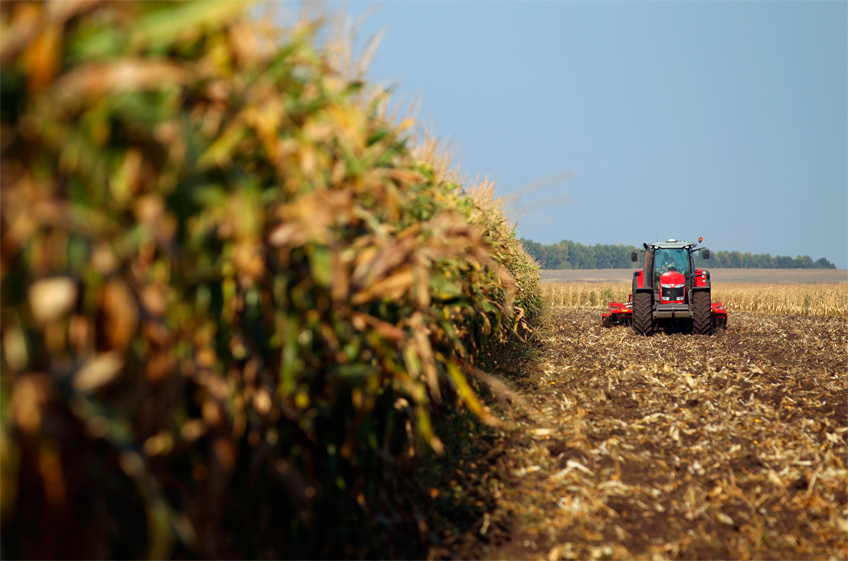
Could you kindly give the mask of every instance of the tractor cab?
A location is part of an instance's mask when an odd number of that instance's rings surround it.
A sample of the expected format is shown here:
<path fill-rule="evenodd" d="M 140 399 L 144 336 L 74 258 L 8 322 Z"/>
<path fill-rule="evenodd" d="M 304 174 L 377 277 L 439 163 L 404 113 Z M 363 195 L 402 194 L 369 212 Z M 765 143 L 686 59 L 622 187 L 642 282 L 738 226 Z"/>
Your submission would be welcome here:
<path fill-rule="evenodd" d="M 637 253 L 643 253 L 643 268 L 634 275 L 634 289 L 652 289 L 658 302 L 683 303 L 688 300 L 687 296 L 692 287 L 700 285 L 698 277 L 703 272 L 695 270 L 694 261 L 694 254 L 699 251 L 703 251 L 704 258 L 709 258 L 709 250 L 695 247 L 696 243 L 670 239 L 664 242 L 656 242 L 652 244 L 643 244 L 644 252 L 633 252 L 632 259 L 638 261 Z"/>
<path fill-rule="evenodd" d="M 691 288 L 691 273 L 693 265 L 690 253 L 687 249 L 680 248 L 660 249 L 654 256 L 653 271 L 654 278 L 653 287 L 673 289 L 675 295 L 665 295 L 664 300 L 683 301 L 684 288 Z"/>

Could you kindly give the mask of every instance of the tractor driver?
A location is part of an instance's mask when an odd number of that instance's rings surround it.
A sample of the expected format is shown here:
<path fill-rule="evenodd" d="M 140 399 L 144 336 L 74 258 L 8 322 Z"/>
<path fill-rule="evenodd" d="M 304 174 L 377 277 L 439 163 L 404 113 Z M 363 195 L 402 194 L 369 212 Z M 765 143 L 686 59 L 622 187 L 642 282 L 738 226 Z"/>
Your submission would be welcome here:
<path fill-rule="evenodd" d="M 669 255 L 669 251 L 664 250 L 661 255 L 661 270 L 666 271 L 672 270 L 677 271 L 677 264 L 675 259 Z"/>

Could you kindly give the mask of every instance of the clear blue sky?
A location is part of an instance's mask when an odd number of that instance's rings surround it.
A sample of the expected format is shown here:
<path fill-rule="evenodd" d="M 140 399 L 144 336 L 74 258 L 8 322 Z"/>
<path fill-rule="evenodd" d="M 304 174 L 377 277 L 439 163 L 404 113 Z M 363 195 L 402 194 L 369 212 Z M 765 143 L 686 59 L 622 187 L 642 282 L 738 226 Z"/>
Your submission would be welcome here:
<path fill-rule="evenodd" d="M 360 40 L 386 30 L 368 73 L 370 81 L 394 85 L 405 100 L 420 100 L 419 120 L 429 123 L 434 133 L 458 144 L 464 174 L 493 178 L 501 195 L 560 172 L 572 171 L 573 177 L 521 198 L 516 206 L 519 235 L 546 244 L 568 239 L 582 243 L 633 244 L 671 237 L 690 240 L 702 236 L 710 249 L 827 258 L 842 269 L 848 268 L 848 2 L 431 2 L 379 2 L 360 29 Z M 375 2 L 331 2 L 327 9 L 359 16 L 374 6 Z"/>

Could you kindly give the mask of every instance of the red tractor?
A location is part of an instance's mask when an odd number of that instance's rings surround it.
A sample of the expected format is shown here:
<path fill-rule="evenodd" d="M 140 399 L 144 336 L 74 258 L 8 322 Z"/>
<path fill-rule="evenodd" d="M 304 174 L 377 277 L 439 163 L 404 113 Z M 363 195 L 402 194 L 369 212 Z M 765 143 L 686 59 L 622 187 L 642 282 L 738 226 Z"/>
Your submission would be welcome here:
<path fill-rule="evenodd" d="M 709 335 L 719 328 L 727 328 L 727 312 L 720 302 L 712 303 L 709 271 L 695 269 L 694 254 L 700 251 L 702 258 L 709 259 L 709 250 L 705 248 L 696 248 L 694 243 L 670 239 L 665 242 L 643 244 L 644 250 L 634 251 L 631 255 L 632 261 L 637 262 L 639 253 L 643 254 L 643 269 L 634 272 L 632 290 L 628 303 L 610 303 L 608 312 L 602 313 L 602 326 L 607 327 L 618 324 L 631 325 L 637 334 L 648 335 L 662 327 Z M 704 239 L 699 237 L 698 244 Z"/>

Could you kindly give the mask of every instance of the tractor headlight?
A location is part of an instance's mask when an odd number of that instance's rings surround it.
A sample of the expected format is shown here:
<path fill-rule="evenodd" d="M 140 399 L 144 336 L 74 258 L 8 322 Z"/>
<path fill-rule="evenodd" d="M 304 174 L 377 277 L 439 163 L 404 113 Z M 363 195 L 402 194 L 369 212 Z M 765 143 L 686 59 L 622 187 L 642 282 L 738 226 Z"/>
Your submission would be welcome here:
<path fill-rule="evenodd" d="M 681 302 L 685 300 L 684 293 L 685 284 L 667 284 L 661 283 L 661 301 L 668 302 Z"/>

